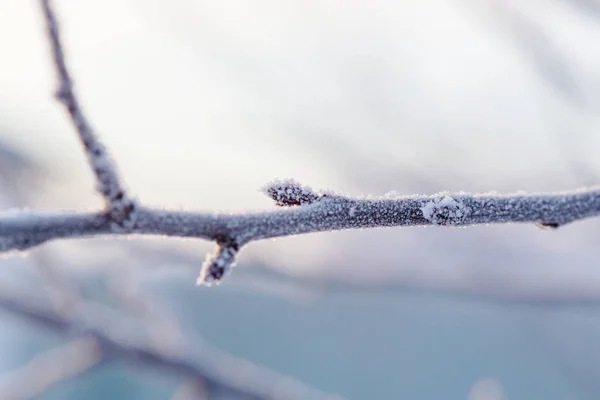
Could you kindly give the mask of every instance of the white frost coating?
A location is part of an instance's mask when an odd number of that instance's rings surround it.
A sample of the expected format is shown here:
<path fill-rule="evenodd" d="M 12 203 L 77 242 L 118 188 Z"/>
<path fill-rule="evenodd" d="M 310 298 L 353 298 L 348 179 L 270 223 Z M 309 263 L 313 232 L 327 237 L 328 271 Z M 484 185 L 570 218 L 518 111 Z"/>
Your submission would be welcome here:
<path fill-rule="evenodd" d="M 434 224 L 446 226 L 447 225 L 456 225 L 460 223 L 467 214 L 467 208 L 462 203 L 447 195 L 441 199 L 436 199 L 428 202 L 421 208 L 424 218 Z"/>

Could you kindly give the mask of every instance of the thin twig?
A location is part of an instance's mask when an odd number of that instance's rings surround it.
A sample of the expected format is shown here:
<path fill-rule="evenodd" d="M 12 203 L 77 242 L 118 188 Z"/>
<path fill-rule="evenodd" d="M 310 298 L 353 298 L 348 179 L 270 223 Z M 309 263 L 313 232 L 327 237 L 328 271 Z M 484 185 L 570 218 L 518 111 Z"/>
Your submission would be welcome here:
<path fill-rule="evenodd" d="M 23 400 L 35 398 L 59 383 L 88 371 L 99 364 L 102 360 L 101 352 L 94 338 L 87 336 L 81 336 L 70 341 L 64 345 L 38 355 L 24 367 L 3 378 L 0 387 L 1 399 L 6 400 Z"/>
<path fill-rule="evenodd" d="M 118 328 L 120 323 L 103 321 L 102 327 L 92 326 L 75 317 L 62 315 L 47 307 L 39 306 L 0 291 L 0 308 L 34 324 L 64 335 L 81 334 L 94 339 L 98 344 L 105 359 L 115 358 L 128 362 L 137 367 L 144 368 L 155 368 L 188 381 L 202 382 L 210 393 L 217 393 L 229 396 L 226 398 L 242 398 L 248 400 L 304 399 L 343 400 L 338 396 L 325 394 L 305 386 L 291 379 L 260 368 L 247 362 L 219 353 L 214 350 L 208 353 L 208 349 L 203 349 L 199 346 L 182 346 L 177 354 L 162 352 L 155 348 L 124 339 L 117 334 L 111 332 L 110 328 Z M 86 315 L 86 320 L 95 320 L 94 316 Z M 205 351 L 201 355 L 199 349 Z"/>
<path fill-rule="evenodd" d="M 51 0 L 41 0 L 52 50 L 53 60 L 59 80 L 59 88 L 55 96 L 66 108 L 83 144 L 89 163 L 95 175 L 97 183 L 97 189 L 104 198 L 108 215 L 113 223 L 122 229 L 127 230 L 135 223 L 134 218 L 135 202 L 129 198 L 123 186 L 120 181 L 116 166 L 104 146 L 97 137 L 84 114 L 73 89 L 74 84 L 65 62 L 65 55 L 60 37 L 59 26 L 56 16 L 51 5 Z"/>

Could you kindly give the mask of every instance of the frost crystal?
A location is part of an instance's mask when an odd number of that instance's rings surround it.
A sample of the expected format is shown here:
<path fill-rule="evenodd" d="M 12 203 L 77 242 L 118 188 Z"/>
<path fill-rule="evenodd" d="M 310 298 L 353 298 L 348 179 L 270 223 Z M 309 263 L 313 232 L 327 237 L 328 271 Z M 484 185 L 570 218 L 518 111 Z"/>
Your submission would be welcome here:
<path fill-rule="evenodd" d="M 445 226 L 448 225 L 458 225 L 467 214 L 467 208 L 460 202 L 447 195 L 441 199 L 435 199 L 428 202 L 421 208 L 424 218 L 431 222 L 432 224 Z"/>

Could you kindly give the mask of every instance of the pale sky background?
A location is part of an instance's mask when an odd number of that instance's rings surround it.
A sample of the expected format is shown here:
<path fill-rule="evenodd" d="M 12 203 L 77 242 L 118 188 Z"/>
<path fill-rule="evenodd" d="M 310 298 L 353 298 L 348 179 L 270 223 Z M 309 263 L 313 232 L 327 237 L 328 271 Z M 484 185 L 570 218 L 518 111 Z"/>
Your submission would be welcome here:
<path fill-rule="evenodd" d="M 292 177 L 308 185 L 354 194 L 406 193 L 463 190 L 467 191 L 566 190 L 597 182 L 600 170 L 597 154 L 600 123 L 600 17 L 584 12 L 568 0 L 495 1 L 320 1 L 316 2 L 234 1 L 57 0 L 68 58 L 85 111 L 117 161 L 125 181 L 135 195 L 147 203 L 172 208 L 240 210 L 272 207 L 257 189 L 274 178 Z M 595 297 L 600 280 L 597 265 L 598 221 L 588 221 L 546 233 L 526 225 L 453 230 L 405 229 L 315 234 L 254 244 L 243 252 L 240 264 L 258 259 L 292 274 L 320 274 L 378 282 L 393 277 L 408 284 L 468 288 L 479 292 L 509 287 L 525 293 L 576 293 Z M 36 1 L 0 0 L 0 88 L 0 137 L 47 162 L 65 186 L 39 195 L 38 203 L 47 207 L 93 207 L 99 205 L 80 146 L 62 108 L 51 98 L 55 79 Z M 199 259 L 209 246 L 202 242 Z"/>

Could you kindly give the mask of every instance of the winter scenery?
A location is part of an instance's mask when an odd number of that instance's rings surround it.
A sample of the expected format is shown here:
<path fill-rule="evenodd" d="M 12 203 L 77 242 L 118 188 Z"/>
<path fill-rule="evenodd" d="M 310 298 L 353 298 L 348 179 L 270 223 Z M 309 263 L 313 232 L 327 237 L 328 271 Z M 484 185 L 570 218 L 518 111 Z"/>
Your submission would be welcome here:
<path fill-rule="evenodd" d="M 600 3 L 596 0 L 373 1 L 179 0 L 152 2 L 140 0 L 0 0 L 0 400 L 117 399 L 224 399 L 591 400 L 600 399 L 600 159 Z"/>

